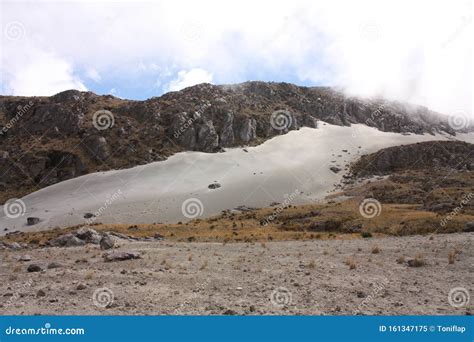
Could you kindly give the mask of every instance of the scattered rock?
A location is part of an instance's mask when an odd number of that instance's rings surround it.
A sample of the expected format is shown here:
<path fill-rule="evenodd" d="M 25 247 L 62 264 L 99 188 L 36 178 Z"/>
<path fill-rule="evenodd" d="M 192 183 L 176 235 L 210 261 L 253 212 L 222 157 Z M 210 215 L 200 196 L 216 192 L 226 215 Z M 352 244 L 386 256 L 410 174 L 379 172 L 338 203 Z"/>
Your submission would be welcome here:
<path fill-rule="evenodd" d="M 472 222 L 467 222 L 464 227 L 463 232 L 474 232 L 474 221 L 470 221 Z"/>
<path fill-rule="evenodd" d="M 113 238 L 108 234 L 106 234 L 101 238 L 100 242 L 100 246 L 101 250 L 105 250 L 113 248 L 115 243 Z"/>
<path fill-rule="evenodd" d="M 37 292 L 36 296 L 38 297 L 42 297 L 46 296 L 46 292 L 42 289 L 39 289 Z"/>
<path fill-rule="evenodd" d="M 54 247 L 69 247 L 84 246 L 86 242 L 80 239 L 76 236 L 72 234 L 67 234 L 60 236 L 52 240 L 50 240 L 49 244 Z"/>
<path fill-rule="evenodd" d="M 86 243 L 99 244 L 101 239 L 101 235 L 96 231 L 95 230 L 88 227 L 82 227 L 75 233 L 76 237 L 86 242 Z"/>
<path fill-rule="evenodd" d="M 48 264 L 47 268 L 50 269 L 60 268 L 64 266 L 63 265 L 57 262 L 52 262 Z"/>
<path fill-rule="evenodd" d="M 104 253 L 103 257 L 105 262 L 124 261 L 124 260 L 137 259 L 141 258 L 140 253 L 136 252 L 121 252 L 116 251 L 112 252 Z"/>
<path fill-rule="evenodd" d="M 29 226 L 37 224 L 41 221 L 40 220 L 38 217 L 27 217 L 27 225 Z"/>
<path fill-rule="evenodd" d="M 76 288 L 78 290 L 83 290 L 87 288 L 87 287 L 86 285 L 81 283 L 82 284 L 78 284 Z"/>
<path fill-rule="evenodd" d="M 29 255 L 25 255 L 21 256 L 18 260 L 23 262 L 27 261 L 31 261 L 32 259 L 33 258 Z"/>
<path fill-rule="evenodd" d="M 86 219 L 90 219 L 89 218 L 95 217 L 95 215 L 91 213 L 85 213 L 83 217 Z"/>
<path fill-rule="evenodd" d="M 40 265 L 36 264 L 30 264 L 27 269 L 28 272 L 41 272 L 43 269 Z"/>
<path fill-rule="evenodd" d="M 337 173 L 341 171 L 341 168 L 340 168 L 336 166 L 331 166 L 330 169 L 332 172 Z"/>
<path fill-rule="evenodd" d="M 216 189 L 221 187 L 221 184 L 217 183 L 211 183 L 213 184 L 209 184 L 208 187 L 210 189 Z"/>

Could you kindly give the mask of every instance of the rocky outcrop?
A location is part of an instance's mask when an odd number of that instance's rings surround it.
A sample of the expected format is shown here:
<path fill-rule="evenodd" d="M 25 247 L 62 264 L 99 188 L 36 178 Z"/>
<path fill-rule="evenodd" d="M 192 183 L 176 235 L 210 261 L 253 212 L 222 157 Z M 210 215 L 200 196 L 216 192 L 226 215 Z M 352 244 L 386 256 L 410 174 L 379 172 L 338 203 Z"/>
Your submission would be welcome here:
<path fill-rule="evenodd" d="M 274 136 L 304 127 L 317 128 L 319 120 L 338 125 L 348 125 L 360 123 L 386 131 L 405 133 L 435 133 L 440 131 L 454 134 L 445 117 L 424 107 L 378 99 L 366 99 L 347 96 L 341 92 L 325 87 L 300 87 L 286 83 L 247 82 L 242 84 L 217 86 L 208 84 L 202 84 L 142 101 L 123 100 L 110 95 L 100 96 L 92 93 L 73 90 L 65 91 L 50 97 L 22 97 L 0 96 L 0 204 L 13 196 L 20 197 L 36 189 L 91 172 L 130 167 L 164 159 L 177 152 L 184 151 L 218 152 L 227 147 L 260 143 Z M 272 115 L 279 110 L 287 113 L 289 120 L 287 126 L 275 128 L 272 124 Z M 98 125 L 97 112 L 107 113 L 110 125 Z"/>
<path fill-rule="evenodd" d="M 433 141 L 392 147 L 384 149 L 369 155 L 363 156 L 355 163 L 351 167 L 352 172 L 359 177 L 373 175 L 384 175 L 403 170 L 431 169 L 448 168 L 459 170 L 471 170 L 471 166 L 474 162 L 474 145 L 469 143 L 457 141 Z"/>

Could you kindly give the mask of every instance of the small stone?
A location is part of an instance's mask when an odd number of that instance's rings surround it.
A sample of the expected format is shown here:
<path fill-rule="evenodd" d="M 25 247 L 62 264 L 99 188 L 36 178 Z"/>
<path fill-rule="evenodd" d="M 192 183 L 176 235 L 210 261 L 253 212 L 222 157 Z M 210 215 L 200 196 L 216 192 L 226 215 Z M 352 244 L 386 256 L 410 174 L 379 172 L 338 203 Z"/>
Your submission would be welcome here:
<path fill-rule="evenodd" d="M 217 183 L 211 183 L 213 184 L 209 184 L 208 187 L 210 189 L 216 189 L 221 187 L 221 184 Z"/>
<path fill-rule="evenodd" d="M 63 265 L 57 262 L 52 262 L 48 264 L 47 268 L 50 269 L 60 268 L 64 266 Z"/>
<path fill-rule="evenodd" d="M 42 297 L 46 296 L 46 292 L 42 289 L 39 289 L 37 292 L 36 296 L 38 297 Z"/>
<path fill-rule="evenodd" d="M 140 253 L 136 252 L 108 252 L 110 253 L 105 253 L 103 256 L 105 262 L 124 261 L 124 260 L 137 259 L 141 258 Z"/>
<path fill-rule="evenodd" d="M 108 234 L 105 234 L 100 241 L 100 246 L 101 250 L 105 250 L 113 248 L 115 243 L 113 238 Z"/>
<path fill-rule="evenodd" d="M 87 287 L 86 285 L 81 283 L 82 284 L 77 285 L 76 289 L 79 290 L 83 290 L 87 288 Z"/>
<path fill-rule="evenodd" d="M 39 272 L 43 270 L 42 267 L 36 264 L 30 264 L 27 269 L 28 272 Z"/>
<path fill-rule="evenodd" d="M 40 222 L 40 219 L 37 217 L 27 217 L 27 225 L 29 226 L 34 225 Z"/>
<path fill-rule="evenodd" d="M 89 218 L 95 217 L 95 215 L 91 213 L 85 213 L 83 217 L 86 219 L 90 219 Z"/>
<path fill-rule="evenodd" d="M 33 258 L 29 255 L 24 255 L 20 257 L 19 260 L 20 261 L 24 262 L 25 261 L 31 261 L 32 259 Z"/>

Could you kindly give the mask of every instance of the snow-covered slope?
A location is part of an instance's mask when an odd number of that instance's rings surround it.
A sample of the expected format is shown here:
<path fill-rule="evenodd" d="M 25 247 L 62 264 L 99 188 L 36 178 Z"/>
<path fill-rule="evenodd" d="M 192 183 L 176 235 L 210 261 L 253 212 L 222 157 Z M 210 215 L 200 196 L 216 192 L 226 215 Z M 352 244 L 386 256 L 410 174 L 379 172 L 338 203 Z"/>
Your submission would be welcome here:
<path fill-rule="evenodd" d="M 5 234 L 4 229 L 26 231 L 85 223 L 84 214 L 99 212 L 96 222 L 111 223 L 142 223 L 186 221 L 190 218 L 211 216 L 225 209 L 231 209 L 241 205 L 258 207 L 267 206 L 273 202 L 283 202 L 287 198 L 294 204 L 323 199 L 341 179 L 342 172 L 336 174 L 329 169 L 334 164 L 342 168 L 361 154 L 371 153 L 386 147 L 432 140 L 448 140 L 446 136 L 387 133 L 362 125 L 346 127 L 321 123 L 318 129 L 303 128 L 272 139 L 256 147 L 228 149 L 225 153 L 210 154 L 198 152 L 185 152 L 174 155 L 167 160 L 129 169 L 91 174 L 50 186 L 22 198 L 26 213 L 15 218 L 4 215 L 13 208 L 0 209 L 0 234 Z M 26 226 L 26 217 L 40 217 L 41 222 L 32 226 Z M 222 187 L 210 190 L 207 185 L 218 182 Z M 465 135 L 462 140 L 472 139 L 472 135 Z"/>

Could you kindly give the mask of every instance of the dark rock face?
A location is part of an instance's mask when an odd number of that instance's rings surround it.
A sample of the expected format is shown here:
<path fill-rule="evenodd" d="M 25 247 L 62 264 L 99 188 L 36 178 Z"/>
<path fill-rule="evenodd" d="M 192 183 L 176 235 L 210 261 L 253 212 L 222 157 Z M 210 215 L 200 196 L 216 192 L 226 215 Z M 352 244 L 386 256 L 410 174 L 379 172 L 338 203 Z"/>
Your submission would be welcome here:
<path fill-rule="evenodd" d="M 386 131 L 419 133 L 454 132 L 450 127 L 446 118 L 423 107 L 377 99 L 365 99 L 347 96 L 340 92 L 326 87 L 307 88 L 285 83 L 246 82 L 242 84 L 216 86 L 208 84 L 202 84 L 142 101 L 133 101 L 72 90 L 62 92 L 51 97 L 22 97 L 0 96 L 0 190 L 0 204 L 11 197 L 13 192 L 20 197 L 36 189 L 91 172 L 130 167 L 164 159 L 177 152 L 185 150 L 208 152 L 217 152 L 226 147 L 260 143 L 271 137 L 304 127 L 317 128 L 319 120 L 338 125 L 348 125 L 360 123 Z M 94 114 L 101 110 L 112 113 L 114 124 L 101 131 L 94 125 Z M 276 111 L 286 111 L 291 121 L 284 129 L 275 129 L 271 124 L 272 114 Z"/>
<path fill-rule="evenodd" d="M 466 232 L 474 232 L 474 221 L 471 221 L 466 223 L 463 231 Z"/>
<path fill-rule="evenodd" d="M 456 141 L 432 141 L 400 146 L 390 147 L 369 155 L 363 156 L 351 167 L 354 174 L 358 176 L 377 175 L 384 175 L 403 170 L 411 170 L 430 168 L 450 168 L 458 170 L 469 170 L 471 164 L 474 163 L 474 145 L 468 143 Z"/>

